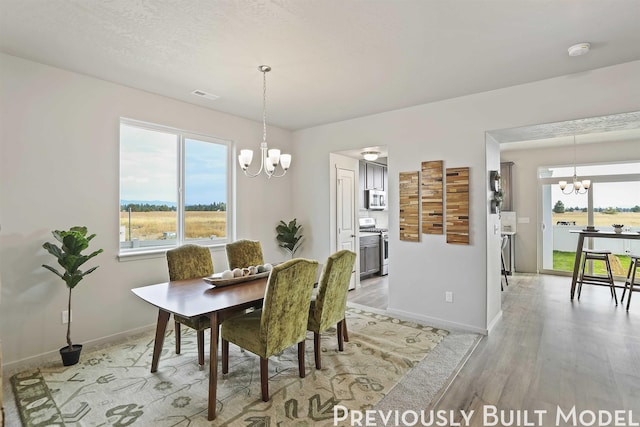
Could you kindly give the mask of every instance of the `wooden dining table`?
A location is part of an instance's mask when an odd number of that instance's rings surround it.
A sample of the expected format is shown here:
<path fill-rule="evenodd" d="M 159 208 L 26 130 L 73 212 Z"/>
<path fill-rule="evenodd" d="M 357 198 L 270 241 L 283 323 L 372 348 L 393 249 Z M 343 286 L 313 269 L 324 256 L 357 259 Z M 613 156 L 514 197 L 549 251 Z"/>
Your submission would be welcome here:
<path fill-rule="evenodd" d="M 268 277 L 262 277 L 257 279 L 222 287 L 214 287 L 203 279 L 195 279 L 162 283 L 132 289 L 132 292 L 145 301 L 158 308 L 158 315 L 151 369 L 152 373 L 157 371 L 158 367 L 160 354 L 163 346 L 167 324 L 171 314 L 178 315 L 191 318 L 206 315 L 210 317 L 210 353 L 208 407 L 208 420 L 214 420 L 216 416 L 217 375 L 219 328 L 221 322 L 231 314 L 249 308 L 264 298 Z"/>
<path fill-rule="evenodd" d="M 602 238 L 623 239 L 640 240 L 640 234 L 636 232 L 625 232 L 617 233 L 612 231 L 596 230 L 570 230 L 569 233 L 578 234 L 578 239 L 573 272 L 570 295 L 572 301 L 574 298 L 577 282 L 583 250 L 584 242 L 585 238 Z M 623 286 L 615 286 L 619 288 Z"/>

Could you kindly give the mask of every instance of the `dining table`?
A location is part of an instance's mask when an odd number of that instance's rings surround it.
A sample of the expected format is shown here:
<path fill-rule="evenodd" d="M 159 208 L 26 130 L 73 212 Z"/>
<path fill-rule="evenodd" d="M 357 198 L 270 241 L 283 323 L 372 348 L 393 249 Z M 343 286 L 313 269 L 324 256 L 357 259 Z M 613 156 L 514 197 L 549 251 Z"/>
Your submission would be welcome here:
<path fill-rule="evenodd" d="M 151 368 L 152 373 L 157 371 L 164 340 L 167 324 L 171 314 L 192 318 L 207 315 L 210 319 L 210 349 L 208 407 L 208 420 L 214 420 L 216 416 L 217 375 L 218 355 L 219 327 L 222 321 L 229 316 L 253 306 L 264 299 L 268 278 L 264 276 L 227 286 L 215 287 L 203 278 L 178 281 L 172 281 L 140 287 L 132 289 L 133 293 L 150 304 L 158 308 L 158 314 Z"/>
<path fill-rule="evenodd" d="M 570 295 L 572 300 L 574 299 L 582 255 L 585 238 L 602 238 L 621 239 L 640 240 L 640 233 L 633 231 L 624 231 L 619 233 L 614 231 L 609 231 L 594 229 L 593 230 L 587 229 L 580 230 L 570 230 L 569 232 L 573 234 L 578 234 L 578 239 L 574 264 Z M 623 286 L 617 286 L 615 287 L 623 288 Z"/>

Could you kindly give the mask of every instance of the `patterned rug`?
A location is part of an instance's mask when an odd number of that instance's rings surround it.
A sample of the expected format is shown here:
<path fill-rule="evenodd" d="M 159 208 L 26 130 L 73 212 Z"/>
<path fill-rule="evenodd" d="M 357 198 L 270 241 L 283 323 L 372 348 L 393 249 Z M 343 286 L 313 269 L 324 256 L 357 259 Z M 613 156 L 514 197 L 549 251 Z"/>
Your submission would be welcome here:
<path fill-rule="evenodd" d="M 347 314 L 350 341 L 346 344 L 343 352 L 338 352 L 335 329 L 322 334 L 322 370 L 316 371 L 314 363 L 312 334 L 308 332 L 306 346 L 306 379 L 298 378 L 296 345 L 269 360 L 270 375 L 269 384 L 271 399 L 268 403 L 261 400 L 258 357 L 230 344 L 229 374 L 222 375 L 219 367 L 217 417 L 213 422 L 207 421 L 208 365 L 204 370 L 198 370 L 195 332 L 183 327 L 181 355 L 176 355 L 173 331 L 168 331 L 157 374 L 149 373 L 154 340 L 151 332 L 117 345 L 82 355 L 80 363 L 72 367 L 51 366 L 15 374 L 11 380 L 19 412 L 25 426 L 237 426 L 298 426 L 333 425 L 333 406 L 338 404 L 353 410 L 369 410 L 386 395 L 412 367 L 420 361 L 447 335 L 447 331 L 349 307 Z"/>

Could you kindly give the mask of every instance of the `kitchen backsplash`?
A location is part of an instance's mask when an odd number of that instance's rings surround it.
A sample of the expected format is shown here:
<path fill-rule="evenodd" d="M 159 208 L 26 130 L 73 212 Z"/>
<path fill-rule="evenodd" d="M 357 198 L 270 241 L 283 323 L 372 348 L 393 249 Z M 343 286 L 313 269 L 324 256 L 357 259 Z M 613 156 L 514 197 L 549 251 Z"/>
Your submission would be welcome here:
<path fill-rule="evenodd" d="M 388 228 L 388 211 L 359 210 L 359 217 L 370 217 L 376 219 L 376 228 Z"/>

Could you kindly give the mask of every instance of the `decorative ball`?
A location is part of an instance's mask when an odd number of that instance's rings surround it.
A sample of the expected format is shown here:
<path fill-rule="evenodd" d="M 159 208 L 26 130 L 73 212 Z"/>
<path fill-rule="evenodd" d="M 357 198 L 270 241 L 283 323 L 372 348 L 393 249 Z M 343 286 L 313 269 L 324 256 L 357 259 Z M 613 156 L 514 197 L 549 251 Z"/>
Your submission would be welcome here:
<path fill-rule="evenodd" d="M 272 264 L 268 263 L 265 263 L 264 266 L 265 271 L 271 271 L 273 267 Z"/>
<path fill-rule="evenodd" d="M 234 273 L 230 270 L 226 270 L 222 272 L 221 277 L 223 279 L 231 279 L 234 277 Z"/>
<path fill-rule="evenodd" d="M 242 269 L 238 268 L 235 268 L 233 271 L 233 276 L 236 277 L 241 277 L 243 276 L 243 272 Z"/>
<path fill-rule="evenodd" d="M 254 275 L 257 274 L 258 270 L 257 267 L 253 266 L 249 266 L 248 269 L 249 269 L 249 273 L 250 275 Z"/>
<path fill-rule="evenodd" d="M 257 271 L 258 273 L 262 273 L 266 271 L 265 267 L 263 266 L 265 265 L 260 265 L 258 266 L 257 267 Z"/>

